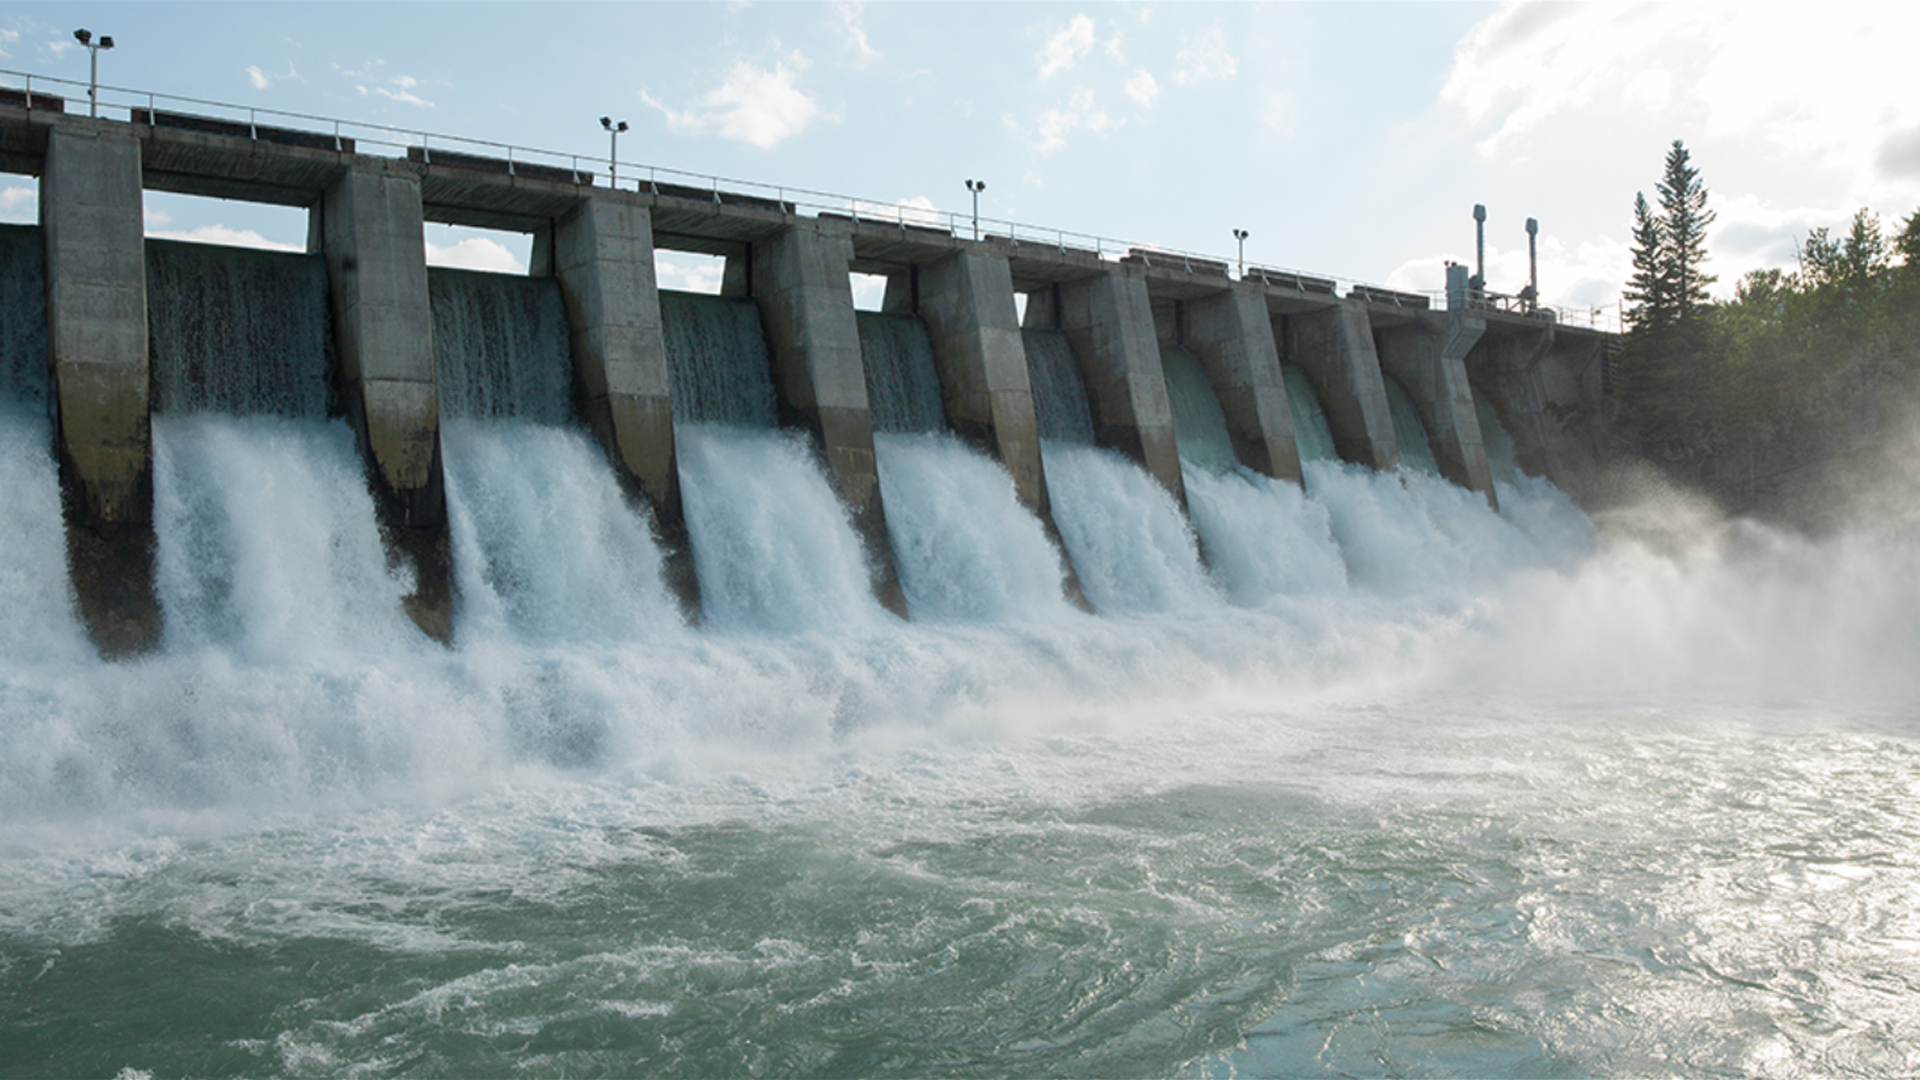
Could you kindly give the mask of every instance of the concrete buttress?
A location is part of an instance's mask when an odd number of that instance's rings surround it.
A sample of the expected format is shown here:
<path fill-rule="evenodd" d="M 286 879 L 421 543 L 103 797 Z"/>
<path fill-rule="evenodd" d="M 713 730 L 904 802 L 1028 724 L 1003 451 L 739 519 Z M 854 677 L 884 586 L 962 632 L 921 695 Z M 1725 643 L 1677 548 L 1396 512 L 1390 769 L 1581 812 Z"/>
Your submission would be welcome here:
<path fill-rule="evenodd" d="M 1278 351 L 1264 297 L 1259 289 L 1237 284 L 1228 292 L 1185 303 L 1184 342 L 1206 370 L 1223 411 L 1234 452 L 1241 462 L 1261 474 L 1301 484 L 1302 473 Z"/>
<path fill-rule="evenodd" d="M 430 636 L 449 642 L 452 631 L 452 584 L 440 444 L 420 184 L 403 163 L 361 159 L 329 187 L 319 208 L 322 218 L 318 230 L 326 260 L 340 366 L 342 397 L 366 464 L 392 555 L 413 563 L 417 589 L 406 601 L 407 614 Z"/>
<path fill-rule="evenodd" d="M 656 285 L 650 212 L 636 200 L 606 196 L 585 199 L 552 226 L 552 272 L 558 277 L 568 314 L 578 410 L 606 451 L 624 485 L 637 488 L 650 509 L 654 530 L 666 551 L 666 577 L 690 619 L 700 612 L 698 588 L 683 512 L 674 442 L 667 357 Z"/>
<path fill-rule="evenodd" d="M 46 258 L 48 341 L 53 380 L 56 436 L 65 502 L 69 555 L 82 614 L 91 638 L 106 656 L 141 653 L 157 643 L 160 621 L 153 576 L 153 504 L 141 150 L 137 140 L 101 124 L 55 128 L 49 132 L 39 207 Z"/>
<path fill-rule="evenodd" d="M 755 241 L 751 253 L 751 288 L 769 347 L 781 424 L 810 431 L 819 441 L 835 491 L 849 509 L 873 570 L 875 596 L 890 610 L 904 617 L 907 609 L 893 559 L 879 484 L 859 336 L 850 283 L 851 241 L 841 228 L 825 221 L 788 228 L 771 237 Z"/>
<path fill-rule="evenodd" d="M 1318 393 L 1340 458 L 1382 471 L 1399 465 L 1398 445 L 1366 308 L 1357 301 L 1341 300 L 1322 310 L 1287 316 L 1288 356 L 1304 370 Z"/>
<path fill-rule="evenodd" d="M 1481 493 L 1497 509 L 1497 502 L 1465 363 L 1465 358 L 1486 329 L 1486 319 L 1463 312 L 1431 313 L 1405 325 L 1382 329 L 1379 338 L 1379 357 L 1382 368 L 1406 388 L 1425 427 L 1440 473 L 1453 483 Z"/>
<path fill-rule="evenodd" d="M 1066 335 L 1088 391 L 1097 444 L 1120 451 L 1143 467 L 1186 509 L 1186 497 L 1149 293 L 1144 279 L 1120 269 L 1060 285 L 1057 321 Z"/>

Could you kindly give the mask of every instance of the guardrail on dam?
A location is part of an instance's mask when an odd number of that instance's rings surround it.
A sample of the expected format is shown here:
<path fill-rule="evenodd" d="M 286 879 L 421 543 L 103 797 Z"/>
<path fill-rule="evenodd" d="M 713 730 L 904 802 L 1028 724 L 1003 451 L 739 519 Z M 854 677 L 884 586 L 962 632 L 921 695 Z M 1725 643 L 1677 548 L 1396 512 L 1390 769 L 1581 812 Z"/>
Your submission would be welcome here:
<path fill-rule="evenodd" d="M 1253 267 L 1236 278 L 1227 264 L 1136 248 L 1123 253 L 825 211 L 806 213 L 791 200 L 640 180 L 638 190 L 610 190 L 579 169 L 413 147 L 404 157 L 376 156 L 335 135 L 134 108 L 126 121 L 68 115 L 55 97 L 0 94 L 0 169 L 39 176 L 40 221 L 0 247 L 12 274 L 44 275 L 45 315 L 26 302 L 0 314 L 16 324 L 44 320 L 45 404 L 53 421 L 75 583 L 89 631 L 108 654 L 139 651 L 155 639 L 151 414 L 155 406 L 154 250 L 142 233 L 143 189 L 306 207 L 326 406 L 349 421 L 359 443 L 386 536 L 418 569 L 409 614 L 443 641 L 451 633 L 451 591 L 439 426 L 448 395 L 436 382 L 436 339 L 450 336 L 423 253 L 426 221 L 532 234 L 532 274 L 558 292 L 571 415 L 593 432 L 628 490 L 643 496 L 668 556 L 668 581 L 697 610 L 675 459 L 674 420 L 687 412 L 685 374 L 676 377 L 653 262 L 656 248 L 726 257 L 724 296 L 750 302 L 759 319 L 778 425 L 809 432 L 868 550 L 880 599 L 903 614 L 875 465 L 871 365 L 851 298 L 850 273 L 885 276 L 884 312 L 917 319 L 930 346 L 944 426 L 1006 467 L 1024 504 L 1050 522 L 1030 343 L 1036 330 L 1063 337 L 1084 390 L 1094 443 L 1124 453 L 1185 502 L 1167 356 L 1190 354 L 1217 400 L 1235 459 L 1262 474 L 1299 483 L 1302 463 L 1284 366 L 1297 366 L 1318 402 L 1339 458 L 1386 470 L 1401 460 L 1390 397 L 1405 390 L 1443 476 L 1495 500 L 1479 410 L 1487 408 L 1511 437 L 1519 467 L 1578 492 L 1599 456 L 1602 374 L 1610 336 L 1535 313 L 1431 309 L 1428 298 Z M 39 349 L 37 333 L 8 332 L 9 349 Z"/>

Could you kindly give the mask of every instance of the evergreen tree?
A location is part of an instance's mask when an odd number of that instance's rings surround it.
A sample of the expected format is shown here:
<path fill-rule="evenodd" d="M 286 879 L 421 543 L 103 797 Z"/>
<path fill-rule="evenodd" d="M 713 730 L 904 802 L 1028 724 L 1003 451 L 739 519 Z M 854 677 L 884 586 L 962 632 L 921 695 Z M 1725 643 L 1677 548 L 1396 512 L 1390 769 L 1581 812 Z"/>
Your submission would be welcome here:
<path fill-rule="evenodd" d="M 1682 142 L 1676 139 L 1666 158 L 1665 174 L 1657 189 L 1661 207 L 1660 223 L 1663 233 L 1659 264 L 1671 325 L 1690 327 L 1711 304 L 1707 287 L 1717 280 L 1706 272 L 1705 230 L 1716 217 L 1706 206 L 1707 192 Z"/>
<path fill-rule="evenodd" d="M 1662 269 L 1665 234 L 1661 221 L 1654 215 L 1642 192 L 1636 194 L 1634 206 L 1633 249 L 1632 254 L 1633 274 L 1628 283 L 1626 318 L 1635 333 L 1664 330 L 1671 318 L 1671 310 Z"/>

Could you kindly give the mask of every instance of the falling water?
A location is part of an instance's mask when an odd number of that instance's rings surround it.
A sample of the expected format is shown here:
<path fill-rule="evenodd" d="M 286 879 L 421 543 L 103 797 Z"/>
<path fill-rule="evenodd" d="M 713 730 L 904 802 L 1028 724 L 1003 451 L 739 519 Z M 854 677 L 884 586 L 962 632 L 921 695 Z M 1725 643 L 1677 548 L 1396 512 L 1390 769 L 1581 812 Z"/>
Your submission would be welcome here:
<path fill-rule="evenodd" d="M 318 419 L 328 415 L 333 354 L 325 263 L 319 256 L 150 239 L 146 244 L 148 309 L 152 358 L 152 409 L 163 414 L 225 413 Z"/>
<path fill-rule="evenodd" d="M 925 327 L 915 317 L 858 311 L 858 324 L 872 426 L 875 432 L 904 433 L 938 432 L 946 429 L 946 422 L 937 370 Z"/>
<path fill-rule="evenodd" d="M 1094 441 L 1092 417 L 1085 389 L 1066 334 L 1055 330 L 1026 329 L 1022 330 L 1040 437 L 1059 443 L 1091 447 Z"/>
<path fill-rule="evenodd" d="M 1183 346 L 1162 344 L 1160 352 L 1171 405 L 1178 452 L 1183 459 L 1202 469 L 1218 473 L 1230 472 L 1238 464 L 1227 429 L 1225 417 L 1207 373 L 1197 358 Z"/>
<path fill-rule="evenodd" d="M 1483 395 L 1475 390 L 1474 403 L 1480 432 L 1492 477 L 1496 484 L 1518 485 L 1523 475 L 1518 466 L 1515 445 L 1511 436 L 1499 419 L 1497 414 Z"/>
<path fill-rule="evenodd" d="M 0 387 L 0 406 L 45 413 L 49 401 L 44 252 L 40 228 L 31 226 L 0 225 L 0 315 Z"/>
<path fill-rule="evenodd" d="M 1338 460 L 1329 423 L 1312 384 L 1304 369 L 1295 364 L 1282 364 L 1282 370 L 1299 457 L 1303 462 Z"/>
<path fill-rule="evenodd" d="M 1386 392 L 1402 465 L 1407 469 L 1438 476 L 1438 469 L 1427 433 L 1411 396 L 1397 380 L 1383 375 Z"/>
<path fill-rule="evenodd" d="M 676 423 L 728 424 L 764 428 L 774 427 L 776 414 L 770 363 L 760 325 L 759 311 L 751 300 L 661 290 L 659 296 L 672 391 L 672 410 Z"/>
<path fill-rule="evenodd" d="M 544 425 L 566 424 L 571 416 L 571 371 L 567 318 L 557 279 L 433 267 L 428 272 L 439 415 L 452 419 L 517 419 Z"/>

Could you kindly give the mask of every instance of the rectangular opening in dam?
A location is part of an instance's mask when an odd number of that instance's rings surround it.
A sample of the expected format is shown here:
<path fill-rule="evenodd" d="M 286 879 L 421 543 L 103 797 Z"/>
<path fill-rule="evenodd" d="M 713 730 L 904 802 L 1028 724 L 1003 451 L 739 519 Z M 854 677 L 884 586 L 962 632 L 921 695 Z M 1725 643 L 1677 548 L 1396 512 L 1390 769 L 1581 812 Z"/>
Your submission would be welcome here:
<path fill-rule="evenodd" d="M 532 261 L 533 235 L 529 233 L 487 229 L 428 222 L 424 227 L 426 262 L 430 266 L 504 274 L 527 275 Z"/>
<path fill-rule="evenodd" d="M 144 234 L 149 238 L 269 250 L 304 252 L 307 246 L 310 212 L 304 208 L 148 190 L 143 193 Z"/>
<path fill-rule="evenodd" d="M 725 275 L 726 260 L 724 256 L 656 248 L 654 255 L 657 288 L 682 292 L 716 295 L 721 293 Z"/>
<path fill-rule="evenodd" d="M 0 224 L 38 224 L 39 181 L 37 177 L 10 173 L 0 173 Z"/>
<path fill-rule="evenodd" d="M 849 276 L 853 305 L 856 310 L 878 312 L 882 309 L 887 283 L 887 277 L 882 275 L 854 272 L 850 272 Z"/>

